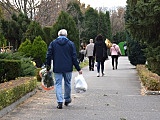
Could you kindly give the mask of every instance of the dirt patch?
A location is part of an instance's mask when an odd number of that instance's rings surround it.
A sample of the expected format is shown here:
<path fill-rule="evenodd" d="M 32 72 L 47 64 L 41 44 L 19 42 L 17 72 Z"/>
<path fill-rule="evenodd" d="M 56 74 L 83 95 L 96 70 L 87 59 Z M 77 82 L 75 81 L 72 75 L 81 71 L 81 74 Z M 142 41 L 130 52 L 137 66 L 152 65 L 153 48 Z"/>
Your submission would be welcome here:
<path fill-rule="evenodd" d="M 20 77 L 15 80 L 12 80 L 8 82 L 1 83 L 0 86 L 0 91 L 5 89 L 9 89 L 20 85 L 27 82 L 28 80 L 32 80 L 35 78 L 33 77 Z"/>

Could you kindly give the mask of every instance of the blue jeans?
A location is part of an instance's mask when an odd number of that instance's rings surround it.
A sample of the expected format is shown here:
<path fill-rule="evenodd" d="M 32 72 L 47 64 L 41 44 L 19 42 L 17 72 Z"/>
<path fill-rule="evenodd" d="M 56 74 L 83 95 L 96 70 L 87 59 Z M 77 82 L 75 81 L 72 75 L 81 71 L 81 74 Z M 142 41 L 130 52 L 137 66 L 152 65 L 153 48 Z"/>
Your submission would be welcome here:
<path fill-rule="evenodd" d="M 100 73 L 100 68 L 101 66 L 101 71 L 103 74 L 104 70 L 104 62 L 97 62 L 97 72 Z"/>
<path fill-rule="evenodd" d="M 71 84 L 72 72 L 68 72 L 66 73 L 54 73 L 55 79 L 55 86 L 57 101 L 57 103 L 62 103 L 64 98 L 66 102 L 69 102 L 71 99 Z M 62 80 L 64 77 L 64 97 L 63 99 L 62 88 Z"/>

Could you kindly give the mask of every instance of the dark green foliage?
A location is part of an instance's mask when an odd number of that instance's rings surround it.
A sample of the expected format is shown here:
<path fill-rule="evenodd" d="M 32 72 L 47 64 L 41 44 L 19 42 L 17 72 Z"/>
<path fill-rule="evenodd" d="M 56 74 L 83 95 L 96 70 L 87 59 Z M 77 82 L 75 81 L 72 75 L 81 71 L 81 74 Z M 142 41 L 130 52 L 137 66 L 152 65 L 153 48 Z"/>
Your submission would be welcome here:
<path fill-rule="evenodd" d="M 33 59 L 29 58 L 27 58 L 22 54 L 17 52 L 15 53 L 6 53 L 0 54 L 0 59 L 15 60 L 20 60 L 21 66 L 17 69 L 20 69 L 20 72 L 18 77 L 21 76 L 34 76 L 35 74 L 35 69 L 36 69 L 32 62 L 30 61 Z M 12 70 L 15 71 L 15 69 Z"/>
<path fill-rule="evenodd" d="M 2 32 L 2 28 L 1 27 L 2 27 L 1 20 L 0 18 L 0 46 L 1 48 L 3 45 L 6 46 L 6 40 Z"/>
<path fill-rule="evenodd" d="M 12 16 L 12 20 L 10 21 L 2 19 L 2 32 L 5 38 L 10 42 L 14 49 L 17 49 L 21 43 L 25 32 L 26 32 L 27 28 L 30 23 L 30 19 L 27 17 L 28 16 L 22 13 L 18 14 L 19 15 L 13 14 Z"/>
<path fill-rule="evenodd" d="M 0 78 L 1 82 L 0 80 L 1 83 L 5 81 L 6 80 L 7 81 L 11 80 L 15 80 L 15 77 L 16 79 L 19 75 L 20 74 L 21 62 L 20 60 L 14 60 L 0 59 Z"/>
<path fill-rule="evenodd" d="M 43 28 L 45 39 L 45 41 L 47 45 L 48 47 L 50 43 L 53 39 L 51 33 L 52 27 L 48 26 L 47 26 Z"/>
<path fill-rule="evenodd" d="M 107 19 L 106 15 L 102 12 L 100 11 L 98 15 L 99 15 L 98 18 L 98 33 L 104 36 L 104 39 L 107 38 L 107 31 L 108 33 L 107 24 Z"/>
<path fill-rule="evenodd" d="M 113 36 L 114 41 L 116 41 L 118 43 L 122 42 L 126 40 L 126 31 L 121 31 L 123 32 L 117 32 L 116 35 Z"/>
<path fill-rule="evenodd" d="M 35 76 L 36 70 L 35 72 L 35 67 L 32 62 L 31 59 L 32 58 L 22 58 L 21 61 L 21 69 L 20 76 L 22 77 L 31 76 Z"/>
<path fill-rule="evenodd" d="M 18 49 L 18 53 L 19 52 L 28 57 L 32 56 L 31 55 L 31 51 L 32 47 L 31 41 L 29 39 L 25 39 L 27 40 L 23 42 Z"/>
<path fill-rule="evenodd" d="M 0 47 L 4 46 L 2 45 L 6 46 L 7 42 L 6 44 L 7 41 L 2 33 L 0 33 Z"/>
<path fill-rule="evenodd" d="M 74 42 L 75 45 L 77 50 L 79 50 L 79 43 L 78 30 L 77 30 L 75 22 L 71 16 L 67 13 L 63 11 L 62 11 L 59 16 L 57 20 L 57 21 L 53 26 L 52 34 L 54 39 L 56 39 L 58 36 L 58 31 L 61 29 L 66 29 L 68 33 L 68 36 L 67 36 L 70 40 Z"/>
<path fill-rule="evenodd" d="M 77 29 L 79 34 L 78 38 L 81 42 L 83 40 L 82 37 L 83 37 L 82 33 L 84 30 L 84 17 L 80 8 L 80 2 L 76 1 L 73 1 L 69 3 L 67 7 L 67 14 L 68 12 L 70 16 L 71 15 L 73 18 L 76 24 Z"/>
<path fill-rule="evenodd" d="M 105 40 L 106 38 L 110 40 L 111 40 L 111 25 L 110 20 L 109 13 L 110 12 L 106 11 L 106 14 L 101 11 L 98 13 L 98 32 L 97 30 L 98 34 L 102 34 L 104 37 Z"/>
<path fill-rule="evenodd" d="M 154 49 L 150 46 L 148 46 L 146 50 L 145 48 L 147 59 L 148 64 L 147 65 L 148 69 L 155 73 L 158 73 L 156 74 L 160 75 L 160 56 L 159 52 L 160 50 L 160 46 L 158 46 Z"/>
<path fill-rule="evenodd" d="M 107 30 L 105 34 L 106 34 L 106 39 L 107 37 L 110 41 L 112 37 L 111 28 L 110 16 L 109 11 L 106 11 L 106 20 L 107 26 Z"/>
<path fill-rule="evenodd" d="M 85 31 L 83 33 L 84 38 L 83 39 L 87 41 L 92 38 L 93 39 L 95 39 L 96 35 L 97 37 L 98 31 L 98 11 L 93 9 L 94 8 L 89 8 L 85 13 Z"/>
<path fill-rule="evenodd" d="M 32 57 L 36 63 L 37 68 L 38 67 L 41 67 L 42 65 L 45 61 L 46 54 L 47 50 L 47 44 L 42 40 L 43 39 L 39 36 L 35 38 L 33 42 L 32 47 L 31 53 Z"/>
<path fill-rule="evenodd" d="M 24 36 L 24 39 L 26 39 L 26 38 L 32 41 L 30 42 L 33 43 L 33 41 L 37 36 L 41 36 L 42 39 L 46 38 L 44 37 L 44 33 L 42 28 L 40 24 L 35 21 L 32 21 L 28 27 L 28 28 Z"/>
<path fill-rule="evenodd" d="M 132 39 L 131 38 L 129 35 L 127 38 L 127 45 L 128 57 L 130 61 L 131 64 L 136 66 L 138 64 L 145 64 L 146 62 L 146 58 L 143 51 L 145 48 L 145 46 L 143 45 L 139 45 L 141 44 L 137 41 L 135 41 Z"/>
<path fill-rule="evenodd" d="M 129 32 L 133 38 L 134 39 L 135 39 L 141 43 L 145 43 L 147 47 L 147 48 L 145 51 L 148 63 L 148 66 L 150 70 L 158 74 L 160 74 L 160 70 L 153 66 L 158 66 L 160 63 L 160 58 L 159 60 L 160 52 L 160 36 L 160 20 L 159 22 L 160 16 L 160 1 L 158 0 L 146 0 L 148 1 L 141 0 L 137 1 L 129 0 L 126 2 L 128 3 L 127 8 L 128 12 L 128 16 L 125 16 L 128 18 L 126 22 L 126 27 Z"/>

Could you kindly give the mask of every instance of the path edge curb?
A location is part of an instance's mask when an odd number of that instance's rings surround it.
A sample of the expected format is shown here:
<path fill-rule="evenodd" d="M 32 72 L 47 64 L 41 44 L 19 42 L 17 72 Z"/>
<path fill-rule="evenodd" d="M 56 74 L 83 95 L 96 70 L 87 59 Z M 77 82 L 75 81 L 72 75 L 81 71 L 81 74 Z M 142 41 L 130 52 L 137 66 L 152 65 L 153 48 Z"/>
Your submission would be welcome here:
<path fill-rule="evenodd" d="M 20 104 L 35 94 L 36 94 L 37 90 L 35 88 L 34 90 L 28 93 L 19 99 L 17 101 L 6 107 L 1 110 L 0 111 L 0 119 L 2 117 L 16 108 L 18 104 L 19 105 Z"/>

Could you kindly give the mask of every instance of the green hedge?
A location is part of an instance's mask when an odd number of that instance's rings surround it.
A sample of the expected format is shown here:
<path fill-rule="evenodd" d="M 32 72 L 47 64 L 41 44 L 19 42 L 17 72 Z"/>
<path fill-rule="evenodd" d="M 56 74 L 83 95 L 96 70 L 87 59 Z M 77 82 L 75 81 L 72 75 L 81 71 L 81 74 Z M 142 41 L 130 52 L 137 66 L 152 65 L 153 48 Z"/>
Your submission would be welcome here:
<path fill-rule="evenodd" d="M 33 90 L 37 87 L 37 80 L 34 78 L 30 79 L 28 76 L 28 79 L 24 82 L 26 83 L 21 83 L 21 84 L 16 86 L 9 89 L 3 88 L 5 89 L 0 90 L 0 101 L 1 99 L 0 104 L 0 110 L 8 106 L 13 103 L 19 99 L 27 93 L 28 93 Z"/>
<path fill-rule="evenodd" d="M 19 60 L 12 60 L 0 59 L 0 75 L 1 79 L 0 77 L 0 83 L 4 82 L 5 81 L 13 80 L 19 76 L 20 72 L 21 65 L 21 61 Z"/>

